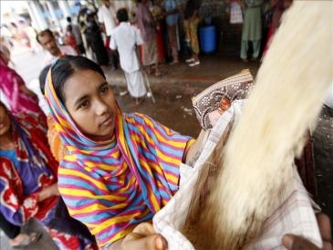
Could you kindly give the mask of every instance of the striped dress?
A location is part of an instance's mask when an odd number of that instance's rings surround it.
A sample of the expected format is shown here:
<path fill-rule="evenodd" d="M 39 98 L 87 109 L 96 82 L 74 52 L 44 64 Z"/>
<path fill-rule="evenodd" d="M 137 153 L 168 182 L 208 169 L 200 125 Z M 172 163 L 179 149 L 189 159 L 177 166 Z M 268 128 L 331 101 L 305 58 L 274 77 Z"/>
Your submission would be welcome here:
<path fill-rule="evenodd" d="M 195 140 L 182 135 L 164 126 L 145 115 L 136 113 L 132 114 L 117 113 L 115 133 L 107 145 L 89 150 L 87 145 L 77 146 L 68 146 L 69 153 L 61 162 L 58 174 L 59 182 L 59 189 L 71 215 L 85 224 L 96 237 L 100 247 L 106 247 L 111 243 L 124 237 L 139 223 L 151 220 L 154 214 L 162 208 L 172 197 L 178 189 L 179 181 L 179 165 L 182 161 L 185 153 Z"/>

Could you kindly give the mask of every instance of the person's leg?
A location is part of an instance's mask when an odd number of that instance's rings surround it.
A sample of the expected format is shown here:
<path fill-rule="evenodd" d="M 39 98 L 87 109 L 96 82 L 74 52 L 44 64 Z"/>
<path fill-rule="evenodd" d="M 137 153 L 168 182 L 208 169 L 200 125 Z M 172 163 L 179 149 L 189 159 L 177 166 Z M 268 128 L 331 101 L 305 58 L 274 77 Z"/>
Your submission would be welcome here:
<path fill-rule="evenodd" d="M 173 26 L 168 26 L 168 33 L 169 43 L 173 60 L 171 63 L 171 64 L 179 62 L 178 61 L 178 57 L 177 40 L 177 26 L 175 25 L 171 25 Z"/>
<path fill-rule="evenodd" d="M 242 40 L 241 43 L 241 50 L 240 55 L 241 59 L 245 61 L 246 60 L 247 60 L 248 43 L 248 41 L 246 40 Z"/>
<path fill-rule="evenodd" d="M 256 60 L 259 56 L 261 45 L 261 40 L 254 40 L 256 41 L 252 41 L 253 51 L 252 60 Z"/>
<path fill-rule="evenodd" d="M 185 40 L 187 45 L 190 50 L 191 57 L 186 60 L 187 63 L 192 63 L 194 61 L 192 48 L 191 47 L 191 43 L 190 26 L 190 21 L 188 20 L 184 20 L 184 21 L 183 25 L 184 23 Z"/>
<path fill-rule="evenodd" d="M 15 225 L 11 223 L 0 213 L 0 227 L 4 232 L 9 239 L 15 239 L 20 233 L 21 228 L 20 227 Z"/>
<path fill-rule="evenodd" d="M 195 62 L 199 61 L 199 44 L 198 40 L 197 31 L 199 20 L 198 18 L 190 22 L 190 28 L 191 46 L 193 54 L 193 59 L 194 57 Z"/>
<path fill-rule="evenodd" d="M 153 51 L 152 47 L 153 49 L 152 41 L 148 41 L 150 40 L 146 41 L 145 41 L 142 46 L 142 57 L 143 65 L 148 74 L 152 74 L 153 73 L 153 69 L 152 65 L 154 64 L 155 66 L 155 54 L 158 55 Z"/>
<path fill-rule="evenodd" d="M 194 66 L 200 65 L 199 54 L 199 44 L 198 40 L 197 31 L 199 21 L 198 17 L 197 19 L 191 21 L 189 26 L 190 28 L 191 43 L 192 55 L 192 60 L 193 61 L 189 62 L 189 66 L 193 67 Z"/>
<path fill-rule="evenodd" d="M 152 41 L 151 45 L 151 49 L 153 54 L 155 69 L 155 76 L 161 76 L 162 74 L 159 68 L 158 52 L 157 43 L 157 39 L 153 40 L 155 41 Z"/>
<path fill-rule="evenodd" d="M 109 46 L 109 44 L 108 47 L 106 47 L 109 57 L 109 59 L 110 63 L 113 68 L 114 69 L 118 69 L 119 59 L 119 57 L 118 50 L 112 51 Z M 108 39 L 108 45 L 109 43 L 110 45 L 111 36 L 109 36 Z"/>
<path fill-rule="evenodd" d="M 189 24 L 189 20 L 184 20 L 183 24 L 184 24 L 185 40 L 189 45 L 190 42 L 190 31 Z"/>

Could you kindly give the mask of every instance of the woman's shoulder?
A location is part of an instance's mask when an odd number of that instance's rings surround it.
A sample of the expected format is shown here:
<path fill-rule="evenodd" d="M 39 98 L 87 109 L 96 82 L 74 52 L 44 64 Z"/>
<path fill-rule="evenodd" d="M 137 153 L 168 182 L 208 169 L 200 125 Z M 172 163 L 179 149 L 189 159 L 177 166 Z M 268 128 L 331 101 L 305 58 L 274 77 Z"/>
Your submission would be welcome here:
<path fill-rule="evenodd" d="M 171 129 L 153 118 L 145 114 L 134 112 L 136 113 L 132 113 L 126 114 L 125 122 L 129 125 L 129 127 L 134 129 L 135 130 L 140 129 L 138 130 L 144 131 L 149 133 L 149 131 L 162 130 L 167 130 Z"/>
<path fill-rule="evenodd" d="M 125 118 L 126 119 L 143 119 L 149 116 L 146 115 L 141 113 L 135 112 L 132 113 L 123 113 L 123 115 Z"/>
<path fill-rule="evenodd" d="M 73 175 L 83 175 L 88 174 L 83 165 L 79 163 L 81 162 L 76 155 L 70 152 L 67 152 L 67 153 L 62 159 L 59 164 L 58 173 L 58 178 L 64 178 L 66 179 Z"/>
<path fill-rule="evenodd" d="M 93 182 L 99 179 L 100 177 L 96 171 L 92 168 L 83 163 L 75 154 L 68 153 L 62 160 L 59 165 L 58 172 L 58 183 L 60 187 L 66 186 L 69 182 L 74 183 L 72 182 L 77 182 L 88 181 Z"/>
<path fill-rule="evenodd" d="M 135 112 L 131 113 L 126 113 L 124 114 L 126 122 L 131 123 L 137 123 L 141 124 L 154 121 L 154 119 L 147 115 L 141 113 Z"/>
<path fill-rule="evenodd" d="M 82 159 L 81 160 L 80 154 L 76 154 L 76 153 L 71 151 L 69 146 L 69 148 L 67 148 L 67 150 L 66 154 L 62 159 L 59 164 L 59 171 L 72 171 L 79 172 L 82 174 L 90 174 L 91 170 L 89 167 L 89 169 L 85 167 L 86 165 Z"/>
<path fill-rule="evenodd" d="M 80 169 L 80 159 L 79 161 L 77 155 L 73 153 L 68 150 L 66 154 L 62 159 L 59 164 L 59 169 Z"/>

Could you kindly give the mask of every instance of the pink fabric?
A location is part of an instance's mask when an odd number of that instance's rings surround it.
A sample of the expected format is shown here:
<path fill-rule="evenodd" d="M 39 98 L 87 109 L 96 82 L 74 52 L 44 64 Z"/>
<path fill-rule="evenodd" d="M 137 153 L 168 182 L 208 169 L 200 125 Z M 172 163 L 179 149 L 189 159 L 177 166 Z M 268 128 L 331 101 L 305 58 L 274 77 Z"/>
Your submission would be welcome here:
<path fill-rule="evenodd" d="M 0 56 L 0 88 L 5 96 L 7 97 L 9 105 L 9 110 L 14 114 L 21 112 L 31 112 L 39 114 L 45 116 L 43 112 L 40 108 L 38 104 L 38 97 L 36 96 L 30 95 L 22 91 L 22 89 L 25 85 L 24 80 L 19 76 L 17 72 L 9 67 L 6 63 L 4 59 Z"/>

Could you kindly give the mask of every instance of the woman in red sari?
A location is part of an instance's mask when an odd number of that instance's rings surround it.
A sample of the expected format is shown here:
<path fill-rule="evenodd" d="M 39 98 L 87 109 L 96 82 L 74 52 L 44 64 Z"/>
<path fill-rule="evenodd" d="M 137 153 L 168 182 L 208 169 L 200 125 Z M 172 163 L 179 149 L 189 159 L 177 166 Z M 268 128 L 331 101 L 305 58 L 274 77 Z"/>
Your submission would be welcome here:
<path fill-rule="evenodd" d="M 38 114 L 42 117 L 44 122 L 46 122 L 46 117 L 41 109 L 38 104 L 38 99 L 37 95 L 28 89 L 25 84 L 21 76 L 13 69 L 8 66 L 10 58 L 10 53 L 6 47 L 0 42 L 0 88 L 3 93 L 6 97 L 9 107 L 10 111 L 14 114 L 21 112 L 30 112 Z M 6 50 L 8 51 L 6 54 Z"/>
<path fill-rule="evenodd" d="M 80 53 L 80 51 L 78 49 L 77 42 L 73 32 L 73 28 L 71 24 L 70 24 L 66 27 L 65 40 L 65 44 L 71 46 L 79 55 Z"/>

